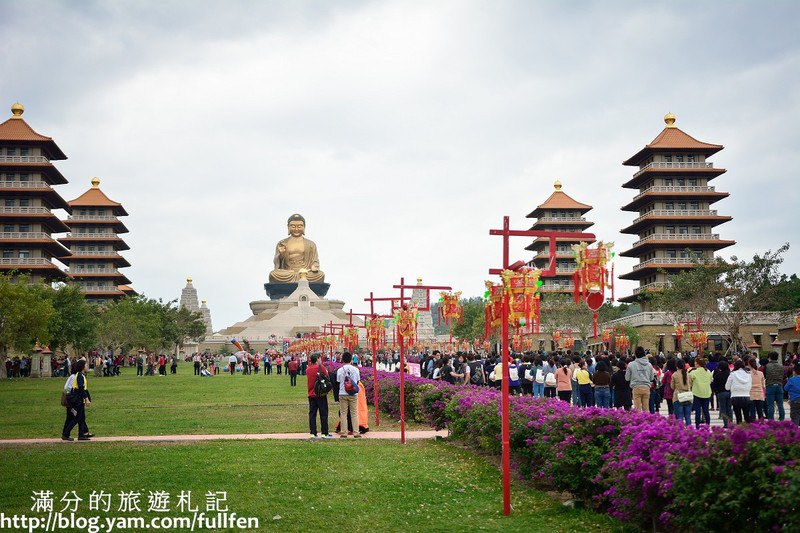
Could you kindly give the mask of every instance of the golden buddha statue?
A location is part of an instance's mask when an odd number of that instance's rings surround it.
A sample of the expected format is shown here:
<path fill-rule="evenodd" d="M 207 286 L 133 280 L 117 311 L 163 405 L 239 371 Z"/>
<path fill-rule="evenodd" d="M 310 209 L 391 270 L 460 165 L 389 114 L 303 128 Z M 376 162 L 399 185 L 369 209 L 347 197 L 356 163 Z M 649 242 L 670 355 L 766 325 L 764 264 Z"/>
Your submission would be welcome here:
<path fill-rule="evenodd" d="M 305 220 L 300 214 L 294 214 L 288 218 L 288 229 L 289 237 L 277 242 L 274 260 L 274 269 L 269 275 L 269 283 L 288 283 L 297 282 L 301 277 L 305 277 L 310 283 L 324 283 L 324 274 L 319 268 L 319 260 L 316 246 L 314 242 L 304 237 L 305 227 Z"/>

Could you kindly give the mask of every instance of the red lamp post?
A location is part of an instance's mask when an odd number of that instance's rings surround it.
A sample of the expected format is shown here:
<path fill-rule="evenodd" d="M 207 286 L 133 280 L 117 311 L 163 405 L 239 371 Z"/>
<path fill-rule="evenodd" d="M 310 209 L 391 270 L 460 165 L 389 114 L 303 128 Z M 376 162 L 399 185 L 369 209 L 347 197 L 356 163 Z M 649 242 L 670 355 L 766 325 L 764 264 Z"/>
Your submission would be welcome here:
<path fill-rule="evenodd" d="M 502 299 L 501 321 L 502 367 L 503 372 L 501 394 L 501 428 L 503 483 L 503 515 L 510 515 L 510 436 L 509 417 L 508 328 L 508 319 L 509 313 L 508 298 L 505 294 Z M 516 270 L 523 266 L 525 262 L 518 262 L 512 265 L 509 260 L 509 240 L 510 236 L 533 237 L 544 237 L 549 238 L 549 250 L 550 256 L 548 269 L 540 272 L 539 277 L 551 277 L 556 275 L 556 259 L 557 237 L 588 240 L 596 238 L 594 234 L 586 233 L 561 232 L 529 230 L 509 230 L 509 216 L 503 216 L 503 230 L 489 230 L 490 235 L 499 235 L 503 237 L 502 268 L 489 270 L 489 274 L 494 275 L 501 274 L 506 270 Z"/>
<path fill-rule="evenodd" d="M 416 337 L 418 320 L 418 311 L 416 307 L 404 305 L 401 309 L 397 310 L 395 314 L 394 320 L 398 335 L 400 359 L 400 413 L 401 435 L 401 443 L 405 444 L 405 393 L 404 389 L 405 383 L 405 346 L 413 344 Z"/>

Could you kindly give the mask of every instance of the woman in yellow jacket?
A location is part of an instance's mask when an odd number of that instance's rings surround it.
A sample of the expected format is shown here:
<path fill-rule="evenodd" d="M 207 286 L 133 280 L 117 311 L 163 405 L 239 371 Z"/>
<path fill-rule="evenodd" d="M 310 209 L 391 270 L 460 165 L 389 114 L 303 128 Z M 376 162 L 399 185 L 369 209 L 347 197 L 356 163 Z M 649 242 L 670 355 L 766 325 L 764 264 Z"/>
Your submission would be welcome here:
<path fill-rule="evenodd" d="M 707 425 L 710 425 L 710 412 L 709 408 L 711 393 L 711 383 L 713 375 L 705 367 L 705 360 L 699 356 L 695 358 L 695 367 L 689 374 L 689 383 L 693 397 L 693 410 L 695 413 L 695 425 L 698 429 L 701 423 L 701 418 L 704 418 L 703 422 Z"/>

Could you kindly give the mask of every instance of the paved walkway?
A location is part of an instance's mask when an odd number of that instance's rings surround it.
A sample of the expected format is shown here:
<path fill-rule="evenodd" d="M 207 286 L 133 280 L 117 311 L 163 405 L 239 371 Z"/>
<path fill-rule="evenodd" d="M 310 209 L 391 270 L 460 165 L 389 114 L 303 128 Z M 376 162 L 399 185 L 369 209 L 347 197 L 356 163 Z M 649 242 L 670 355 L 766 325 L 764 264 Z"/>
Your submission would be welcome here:
<path fill-rule="evenodd" d="M 72 442 L 63 441 L 59 438 L 19 439 L 0 440 L 0 445 L 45 444 L 62 443 L 66 445 L 75 443 L 94 442 L 191 442 L 217 440 L 310 440 L 310 435 L 306 433 L 272 433 L 268 434 L 225 434 L 203 435 L 164 435 L 142 436 L 121 436 L 95 437 L 88 441 L 80 441 L 76 440 Z M 405 431 L 406 440 L 432 439 L 438 436 L 445 437 L 449 433 L 445 430 L 437 431 L 431 430 L 427 431 Z M 363 436 L 364 439 L 400 440 L 400 431 L 370 431 Z M 335 433 L 334 438 L 328 440 L 340 440 Z"/>

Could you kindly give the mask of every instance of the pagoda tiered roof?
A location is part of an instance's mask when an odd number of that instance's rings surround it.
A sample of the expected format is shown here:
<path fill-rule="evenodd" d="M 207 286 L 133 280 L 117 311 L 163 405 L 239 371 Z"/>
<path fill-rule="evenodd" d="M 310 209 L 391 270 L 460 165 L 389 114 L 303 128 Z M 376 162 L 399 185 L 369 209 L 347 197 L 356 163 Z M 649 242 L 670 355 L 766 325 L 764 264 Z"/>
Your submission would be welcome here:
<path fill-rule="evenodd" d="M 0 124 L 0 140 L 9 142 L 13 142 L 17 141 L 23 143 L 37 145 L 44 149 L 51 160 L 65 160 L 67 157 L 56 144 L 51 137 L 44 136 L 34 131 L 22 117 L 24 110 L 22 105 L 17 103 L 12 106 L 12 117 Z"/>
<path fill-rule="evenodd" d="M 630 166 L 638 166 L 642 160 L 655 152 L 660 152 L 677 150 L 701 153 L 707 157 L 716 153 L 723 149 L 723 145 L 707 143 L 698 140 L 683 131 L 674 125 L 675 120 L 675 116 L 669 113 L 665 117 L 666 126 L 660 134 L 648 144 L 638 152 L 622 163 L 623 165 Z"/>

